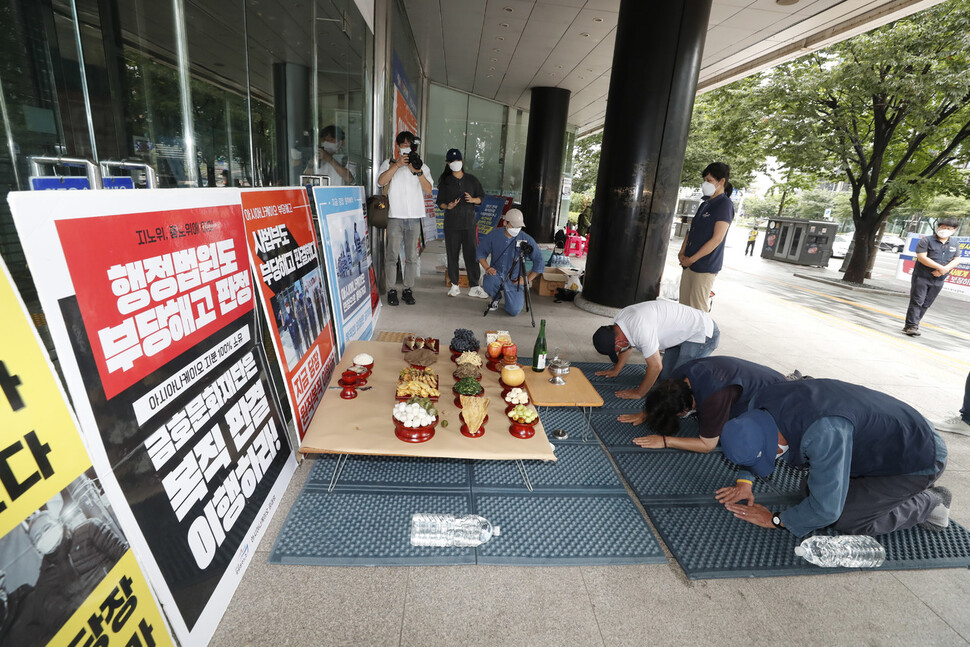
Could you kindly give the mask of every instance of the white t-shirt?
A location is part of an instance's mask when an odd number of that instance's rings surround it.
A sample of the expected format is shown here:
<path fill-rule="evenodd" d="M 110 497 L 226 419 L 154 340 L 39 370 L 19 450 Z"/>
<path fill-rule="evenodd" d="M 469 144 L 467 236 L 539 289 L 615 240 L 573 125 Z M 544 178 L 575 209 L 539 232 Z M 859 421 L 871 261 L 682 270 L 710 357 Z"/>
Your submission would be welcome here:
<path fill-rule="evenodd" d="M 318 174 L 314 168 L 313 160 L 311 161 L 304 171 L 304 175 L 321 175 L 328 176 L 330 180 L 330 186 L 345 186 L 343 178 L 334 166 L 328 162 L 320 163 Z M 357 172 L 356 164 L 348 161 L 344 166 L 351 174 L 355 179 L 357 176 Z"/>
<path fill-rule="evenodd" d="M 632 305 L 622 309 L 615 317 L 614 324 L 618 325 L 632 346 L 639 350 L 646 358 L 659 351 L 687 342 L 703 343 L 707 337 L 713 335 L 714 323 L 710 315 L 694 308 L 670 301 L 656 300 Z"/>
<path fill-rule="evenodd" d="M 425 207 L 425 194 L 421 186 L 419 177 L 413 173 L 410 165 L 398 169 L 392 177 L 388 187 L 389 218 L 398 218 L 407 219 L 422 218 L 426 216 Z M 433 185 L 430 168 L 425 163 L 422 168 L 423 176 Z M 390 168 L 390 160 L 385 160 L 381 165 L 377 176 L 379 176 Z"/>

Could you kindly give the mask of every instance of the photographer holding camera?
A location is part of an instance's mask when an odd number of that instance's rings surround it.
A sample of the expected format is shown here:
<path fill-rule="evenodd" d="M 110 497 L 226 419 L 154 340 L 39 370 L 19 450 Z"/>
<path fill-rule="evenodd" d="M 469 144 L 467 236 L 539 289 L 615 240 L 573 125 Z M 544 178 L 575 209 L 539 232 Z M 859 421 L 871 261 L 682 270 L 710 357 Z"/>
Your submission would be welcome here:
<path fill-rule="evenodd" d="M 425 215 L 425 195 L 432 193 L 431 170 L 422 160 L 418 153 L 419 138 L 409 131 L 401 131 L 395 141 L 401 154 L 396 158 L 385 160 L 379 169 L 378 186 L 388 186 L 387 192 L 389 208 L 385 250 L 385 274 L 388 288 L 387 304 L 394 307 L 399 304 L 396 288 L 397 265 L 402 241 L 405 247 L 404 288 L 401 299 L 409 305 L 414 305 L 415 301 L 412 292 L 417 272 L 418 262 L 417 246 L 421 231 L 422 219 Z"/>
<path fill-rule="evenodd" d="M 537 243 L 532 237 L 522 231 L 524 224 L 524 216 L 520 210 L 513 208 L 504 215 L 505 227 L 494 229 L 480 240 L 477 250 L 477 259 L 486 272 L 481 285 L 492 301 L 491 310 L 497 309 L 496 295 L 504 288 L 504 309 L 511 316 L 517 316 L 523 308 L 525 297 L 524 290 L 528 290 L 532 280 L 544 271 L 544 260 Z M 520 249 L 524 257 L 531 259 L 532 267 L 527 277 L 521 276 L 517 265 Z"/>

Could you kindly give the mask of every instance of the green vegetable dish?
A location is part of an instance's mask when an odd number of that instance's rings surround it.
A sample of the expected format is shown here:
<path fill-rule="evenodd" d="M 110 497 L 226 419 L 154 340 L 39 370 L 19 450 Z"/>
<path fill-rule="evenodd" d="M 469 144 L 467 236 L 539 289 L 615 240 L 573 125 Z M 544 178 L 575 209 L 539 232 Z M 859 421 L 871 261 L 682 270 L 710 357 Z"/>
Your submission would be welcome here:
<path fill-rule="evenodd" d="M 477 395 L 483 391 L 483 388 L 479 382 L 473 377 L 467 377 L 459 380 L 455 385 L 454 389 L 456 393 L 463 395 Z"/>

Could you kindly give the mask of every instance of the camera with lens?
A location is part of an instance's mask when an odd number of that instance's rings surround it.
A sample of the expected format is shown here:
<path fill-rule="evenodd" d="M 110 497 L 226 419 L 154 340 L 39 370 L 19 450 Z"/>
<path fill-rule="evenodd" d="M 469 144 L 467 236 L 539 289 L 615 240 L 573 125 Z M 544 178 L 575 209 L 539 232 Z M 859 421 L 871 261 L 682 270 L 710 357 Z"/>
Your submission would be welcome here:
<path fill-rule="evenodd" d="M 531 255 L 534 249 L 533 246 L 524 240 L 517 241 L 517 245 L 522 252 L 526 255 Z"/>
<path fill-rule="evenodd" d="M 410 166 L 417 172 L 421 172 L 423 167 L 423 161 L 419 155 L 418 148 L 421 139 L 416 137 L 411 144 L 411 150 L 408 156 Z"/>

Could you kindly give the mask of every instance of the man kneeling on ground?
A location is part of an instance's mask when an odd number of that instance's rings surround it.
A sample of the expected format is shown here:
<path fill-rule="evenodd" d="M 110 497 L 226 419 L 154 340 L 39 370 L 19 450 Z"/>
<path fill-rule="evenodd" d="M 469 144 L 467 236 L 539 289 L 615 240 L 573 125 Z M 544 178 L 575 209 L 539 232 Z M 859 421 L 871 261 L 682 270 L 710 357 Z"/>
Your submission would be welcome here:
<path fill-rule="evenodd" d="M 778 513 L 754 502 L 750 481 L 716 491 L 716 499 L 738 518 L 766 528 L 785 528 L 799 538 L 828 525 L 843 534 L 879 535 L 919 525 L 927 530 L 942 531 L 949 523 L 950 491 L 935 484 L 946 467 L 947 449 L 943 440 L 928 421 L 912 407 L 888 395 L 861 386 L 829 379 L 791 381 L 763 388 L 751 401 L 751 410 L 725 424 L 721 437 L 722 450 L 728 459 L 751 470 L 757 476 L 766 477 L 774 471 L 776 456 L 782 456 L 792 466 L 810 468 L 802 487 L 807 497 L 796 505 Z M 737 503 L 747 498 L 747 506 Z"/>

